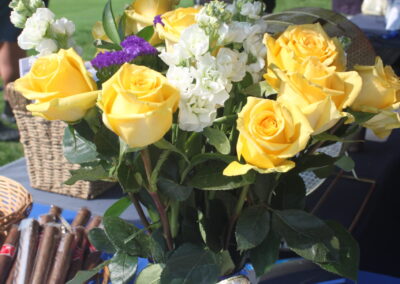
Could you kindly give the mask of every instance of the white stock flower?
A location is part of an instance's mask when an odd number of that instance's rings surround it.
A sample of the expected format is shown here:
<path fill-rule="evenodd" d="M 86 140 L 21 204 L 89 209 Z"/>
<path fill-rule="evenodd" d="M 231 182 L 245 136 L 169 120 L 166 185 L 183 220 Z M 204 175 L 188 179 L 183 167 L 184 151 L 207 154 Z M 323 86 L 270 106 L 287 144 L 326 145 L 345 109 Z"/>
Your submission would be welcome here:
<path fill-rule="evenodd" d="M 44 39 L 40 41 L 38 45 L 36 47 L 36 51 L 40 52 L 39 53 L 39 56 L 47 55 L 55 52 L 58 50 L 58 46 L 56 41 L 52 39 L 46 38 L 44 38 Z"/>
<path fill-rule="evenodd" d="M 226 11 L 230 12 L 233 16 L 234 15 L 237 13 L 237 9 L 235 4 L 228 4 L 226 7 Z"/>
<path fill-rule="evenodd" d="M 219 34 L 219 38 L 218 40 L 219 44 L 223 44 L 225 45 L 233 42 L 236 43 L 242 43 L 246 38 L 249 35 L 251 27 L 251 24 L 247 22 L 242 22 L 232 21 L 232 22 L 228 24 L 224 23 L 220 26 L 218 34 Z"/>
<path fill-rule="evenodd" d="M 259 2 L 260 1 L 256 1 L 252 3 L 250 2 L 244 3 L 241 9 L 240 14 L 247 17 L 251 19 L 259 19 L 263 9 L 263 3 Z"/>
<path fill-rule="evenodd" d="M 53 23 L 51 24 L 51 28 L 54 33 L 59 34 L 70 36 L 75 32 L 75 26 L 73 22 L 63 17 L 64 18 L 58 19 Z"/>
<path fill-rule="evenodd" d="M 245 51 L 250 54 L 251 54 L 255 57 L 260 58 L 258 57 L 264 58 L 266 55 L 267 51 L 262 39 L 262 34 L 253 34 L 249 36 L 248 36 L 244 42 L 243 46 Z"/>
<path fill-rule="evenodd" d="M 182 32 L 180 42 L 184 48 L 186 48 L 187 52 L 195 57 L 201 56 L 202 55 L 206 53 L 209 49 L 209 37 L 210 36 L 206 35 L 205 31 L 198 26 L 198 25 L 195 24 L 187 28 Z"/>
<path fill-rule="evenodd" d="M 172 51 L 167 52 L 164 48 L 161 52 L 159 56 L 168 66 L 177 65 L 181 65 L 185 66 L 186 64 L 186 60 L 191 57 L 186 48 L 182 46 L 181 42 L 176 43 L 178 44 L 173 45 L 172 50 Z"/>
<path fill-rule="evenodd" d="M 19 28 L 24 28 L 27 18 L 23 15 L 15 11 L 12 11 L 10 15 L 10 20 L 13 25 Z"/>
<path fill-rule="evenodd" d="M 179 106 L 179 127 L 183 130 L 188 131 L 201 132 L 204 128 L 212 125 L 216 117 L 216 109 L 214 105 L 207 99 L 197 95 L 193 95 L 193 96 L 187 99 L 181 99 Z"/>
<path fill-rule="evenodd" d="M 41 7 L 45 7 L 44 2 L 41 0 L 29 0 L 29 7 L 33 10 Z"/>
<path fill-rule="evenodd" d="M 245 77 L 246 71 L 247 53 L 240 53 L 234 50 L 227 48 L 221 48 L 218 53 L 216 59 L 217 67 L 219 71 L 223 74 L 229 79 L 234 82 L 239 82 Z"/>
<path fill-rule="evenodd" d="M 203 7 L 200 11 L 200 12 L 196 14 L 196 22 L 199 26 L 203 27 L 212 26 L 218 23 L 218 19 L 216 17 L 210 16 L 207 13 L 206 8 Z"/>
<path fill-rule="evenodd" d="M 187 67 L 183 67 L 173 66 L 174 65 L 170 66 L 167 72 L 166 76 L 169 82 L 177 88 L 178 88 L 180 92 L 181 98 L 188 98 L 192 95 L 193 91 L 194 86 L 195 87 L 194 83 L 194 79 L 193 68 Z"/>

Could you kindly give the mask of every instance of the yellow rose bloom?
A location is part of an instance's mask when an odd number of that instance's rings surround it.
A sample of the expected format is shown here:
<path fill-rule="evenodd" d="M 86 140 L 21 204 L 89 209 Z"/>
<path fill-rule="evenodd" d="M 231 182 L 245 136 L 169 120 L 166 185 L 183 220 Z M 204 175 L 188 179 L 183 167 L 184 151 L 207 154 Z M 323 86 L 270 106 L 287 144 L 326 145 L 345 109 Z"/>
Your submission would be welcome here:
<path fill-rule="evenodd" d="M 310 57 L 309 60 L 302 63 L 296 72 L 285 72 L 275 67 L 271 67 L 281 82 L 277 100 L 289 104 L 295 104 L 307 118 L 316 135 L 327 130 L 337 123 L 339 119 L 348 115 L 343 110 L 354 102 L 360 92 L 362 85 L 361 78 L 356 71 L 344 72 L 336 72 L 334 67 L 328 67 L 321 63 L 317 57 Z"/>
<path fill-rule="evenodd" d="M 342 47 L 337 38 L 330 38 L 325 32 L 320 24 L 310 24 L 290 26 L 276 39 L 266 33 L 264 37 L 264 43 L 267 48 L 267 62 L 268 66 L 274 65 L 284 71 L 293 72 L 297 71 L 300 65 L 311 57 L 315 57 L 326 66 L 332 66 L 336 67 L 336 71 L 344 71 L 346 67 L 346 58 Z M 268 73 L 263 76 L 274 89 L 279 89 L 279 81 L 269 68 Z"/>
<path fill-rule="evenodd" d="M 156 24 L 156 30 L 159 35 L 161 39 L 165 39 L 167 47 L 167 50 L 169 50 L 171 46 L 179 41 L 181 33 L 183 32 L 183 30 L 192 25 L 195 24 L 195 18 L 197 14 L 200 10 L 200 8 L 189 7 L 185 8 L 179 8 L 175 10 L 166 13 L 161 16 L 163 24 Z"/>
<path fill-rule="evenodd" d="M 171 127 L 173 115 L 177 108 L 180 96 L 178 90 L 168 83 L 167 79 L 161 74 L 147 67 L 126 63 L 107 81 L 103 85 L 102 94 L 98 102 L 98 106 L 103 110 L 103 121 L 105 125 L 119 136 L 131 147 L 143 147 L 160 140 Z"/>
<path fill-rule="evenodd" d="M 95 105 L 98 94 L 96 84 L 85 67 L 82 58 L 72 49 L 67 50 L 61 50 L 56 54 L 40 57 L 34 63 L 29 73 L 15 81 L 15 88 L 26 98 L 35 102 L 26 107 L 33 115 L 40 116 L 49 120 L 61 120 L 71 122 L 81 119 L 89 109 Z"/>
<path fill-rule="evenodd" d="M 399 115 L 392 111 L 399 108 L 400 104 L 400 81 L 390 66 L 384 66 L 382 61 L 378 56 L 374 66 L 361 66 L 357 65 L 353 68 L 358 72 L 362 79 L 363 85 L 359 95 L 350 107 L 354 110 L 375 113 L 379 114 L 362 125 L 371 129 L 379 137 L 383 138 L 389 135 L 392 129 L 400 127 L 400 122 Z"/>
<path fill-rule="evenodd" d="M 248 97 L 247 103 L 239 114 L 237 122 L 237 128 L 240 132 L 236 148 L 239 161 L 242 156 L 246 163 L 245 165 L 235 161 L 228 165 L 222 174 L 230 176 L 242 175 L 253 169 L 261 173 L 282 172 L 287 172 L 295 166 L 294 162 L 287 159 L 294 156 L 306 147 L 310 137 L 312 130 L 303 114 L 294 105 L 285 105 L 279 102 L 272 100 L 252 97 Z"/>
<path fill-rule="evenodd" d="M 155 16 L 163 14 L 171 10 L 177 1 L 175 0 L 137 0 L 132 3 L 129 9 L 125 10 L 125 13 L 127 17 L 126 24 L 126 34 L 132 34 L 136 33 L 145 27 L 153 25 L 153 21 Z M 149 42 L 153 45 L 160 43 L 161 41 L 157 34 L 155 33 Z"/>

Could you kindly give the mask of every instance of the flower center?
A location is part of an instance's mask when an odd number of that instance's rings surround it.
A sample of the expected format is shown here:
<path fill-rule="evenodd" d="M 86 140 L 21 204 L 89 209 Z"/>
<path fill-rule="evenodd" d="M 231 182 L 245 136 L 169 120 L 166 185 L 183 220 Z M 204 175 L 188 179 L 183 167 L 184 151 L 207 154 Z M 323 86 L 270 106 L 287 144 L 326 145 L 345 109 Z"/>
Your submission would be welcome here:
<path fill-rule="evenodd" d="M 270 116 L 269 116 L 265 118 L 260 122 L 260 131 L 266 136 L 272 136 L 276 134 L 278 130 L 278 123 L 275 118 L 276 117 Z"/>

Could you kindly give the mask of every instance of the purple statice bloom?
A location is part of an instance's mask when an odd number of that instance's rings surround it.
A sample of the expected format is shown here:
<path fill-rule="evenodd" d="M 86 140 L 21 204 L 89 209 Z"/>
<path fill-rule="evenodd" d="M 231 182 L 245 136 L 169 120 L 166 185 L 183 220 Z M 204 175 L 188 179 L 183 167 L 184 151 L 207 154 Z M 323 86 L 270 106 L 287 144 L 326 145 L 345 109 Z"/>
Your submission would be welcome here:
<path fill-rule="evenodd" d="M 135 59 L 136 57 L 144 55 L 157 55 L 157 50 L 152 45 L 145 40 L 134 35 L 126 38 L 121 44 L 123 50 L 107 52 L 102 52 L 98 54 L 91 62 L 94 67 L 98 69 L 103 68 L 114 65 L 120 65 L 124 63 L 129 62 Z"/>
<path fill-rule="evenodd" d="M 158 25 L 156 24 L 161 24 L 162 26 L 166 26 L 165 25 L 162 20 L 161 15 L 158 15 L 154 17 L 153 22 L 154 26 Z"/>

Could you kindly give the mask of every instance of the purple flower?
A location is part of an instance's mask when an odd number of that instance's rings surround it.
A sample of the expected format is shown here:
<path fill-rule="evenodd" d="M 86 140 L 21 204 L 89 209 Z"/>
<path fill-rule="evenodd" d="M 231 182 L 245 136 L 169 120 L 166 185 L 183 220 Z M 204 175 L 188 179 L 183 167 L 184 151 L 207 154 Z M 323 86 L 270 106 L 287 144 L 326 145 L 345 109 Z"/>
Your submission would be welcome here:
<path fill-rule="evenodd" d="M 136 57 L 144 55 L 157 55 L 157 50 L 152 45 L 142 38 L 134 35 L 126 38 L 121 44 L 123 50 L 116 51 L 102 52 L 98 54 L 91 62 L 94 67 L 98 69 L 107 67 L 113 65 L 120 65 L 126 62 L 129 62 L 135 59 Z"/>
<path fill-rule="evenodd" d="M 158 15 L 154 17 L 153 22 L 154 26 L 158 25 L 156 24 L 161 24 L 162 26 L 166 26 L 165 25 L 162 20 L 161 15 Z"/>

